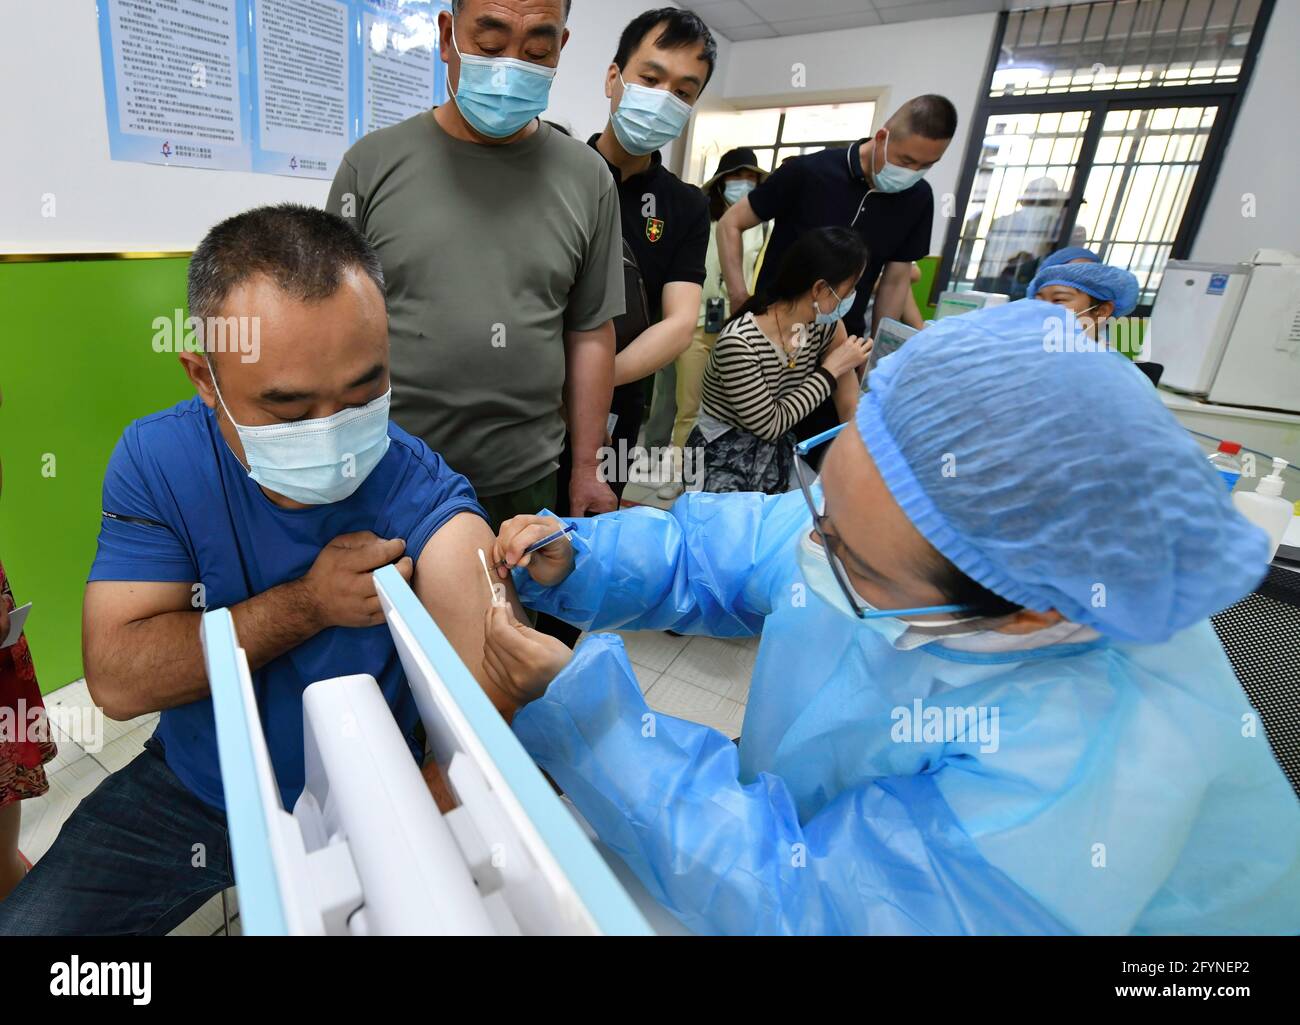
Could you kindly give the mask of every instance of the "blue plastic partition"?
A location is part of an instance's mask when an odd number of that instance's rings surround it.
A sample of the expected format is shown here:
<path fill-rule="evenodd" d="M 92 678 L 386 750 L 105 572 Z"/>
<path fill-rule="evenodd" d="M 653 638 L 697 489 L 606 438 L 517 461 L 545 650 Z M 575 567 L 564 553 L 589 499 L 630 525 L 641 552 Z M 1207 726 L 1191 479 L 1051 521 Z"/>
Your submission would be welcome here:
<path fill-rule="evenodd" d="M 653 931 L 634 902 L 500 716 L 418 598 L 392 566 L 375 573 L 376 582 L 389 605 L 389 617 L 398 617 L 448 694 L 600 933 L 611 935 L 653 935 Z M 215 716 L 220 766 L 244 933 L 248 935 L 287 935 L 292 917 L 280 877 L 292 867 L 276 861 L 271 834 L 271 814 L 282 811 L 278 790 L 270 768 L 244 655 L 239 648 L 232 618 L 226 609 L 205 614 L 201 632 Z"/>
<path fill-rule="evenodd" d="M 243 653 L 239 648 L 230 611 L 223 609 L 204 614 L 201 633 L 217 730 L 217 746 L 227 813 L 229 839 L 239 892 L 242 932 L 247 935 L 276 936 L 287 935 L 285 910 L 271 848 L 268 825 L 268 801 L 280 802 L 274 779 L 260 779 L 253 744 L 264 744 L 259 718 L 248 714 L 253 695 L 245 685 L 241 669 L 246 666 Z M 259 724 L 256 736 L 250 732 L 250 722 Z"/>
<path fill-rule="evenodd" d="M 499 714 L 412 590 L 394 567 L 387 567 L 375 572 L 376 583 L 439 676 L 471 728 L 601 933 L 608 935 L 653 935 L 653 931 L 631 898 Z"/>

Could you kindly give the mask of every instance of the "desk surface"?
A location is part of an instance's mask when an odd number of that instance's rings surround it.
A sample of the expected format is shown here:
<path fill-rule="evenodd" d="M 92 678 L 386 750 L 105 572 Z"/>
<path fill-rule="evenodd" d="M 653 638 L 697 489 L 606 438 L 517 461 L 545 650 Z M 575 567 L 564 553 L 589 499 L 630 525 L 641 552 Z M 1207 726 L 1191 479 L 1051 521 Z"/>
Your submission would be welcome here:
<path fill-rule="evenodd" d="M 1172 410 L 1189 412 L 1227 418 L 1264 421 L 1291 427 L 1300 427 L 1300 414 L 1235 406 L 1216 404 L 1160 386 L 1157 390 L 1164 404 Z"/>

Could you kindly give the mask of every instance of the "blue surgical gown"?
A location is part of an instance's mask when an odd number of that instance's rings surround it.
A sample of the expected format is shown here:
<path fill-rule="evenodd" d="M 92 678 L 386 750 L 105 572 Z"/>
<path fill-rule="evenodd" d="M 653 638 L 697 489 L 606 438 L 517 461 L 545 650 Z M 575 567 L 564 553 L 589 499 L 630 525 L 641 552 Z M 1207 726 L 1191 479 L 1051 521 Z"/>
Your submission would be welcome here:
<path fill-rule="evenodd" d="M 1151 647 L 1094 642 L 999 654 L 970 654 L 933 644 L 906 653 L 806 590 L 793 551 L 811 521 L 801 494 L 785 496 L 687 494 L 668 513 L 644 508 L 577 522 L 575 572 L 553 590 L 516 575 L 525 604 L 589 629 L 664 630 L 719 636 L 762 635 L 739 749 L 718 731 L 649 710 L 617 635 L 599 633 L 585 640 L 545 695 L 516 715 L 515 735 L 657 899 L 695 932 L 733 934 L 1300 933 L 1300 807 L 1208 621 Z"/>

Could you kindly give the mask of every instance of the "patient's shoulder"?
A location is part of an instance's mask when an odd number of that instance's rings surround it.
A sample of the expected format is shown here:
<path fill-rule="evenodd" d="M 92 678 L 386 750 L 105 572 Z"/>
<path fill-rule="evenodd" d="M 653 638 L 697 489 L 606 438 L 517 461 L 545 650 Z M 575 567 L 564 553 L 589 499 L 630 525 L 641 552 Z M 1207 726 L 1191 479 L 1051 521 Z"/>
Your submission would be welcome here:
<path fill-rule="evenodd" d="M 394 423 L 390 423 L 389 432 L 391 447 L 389 457 L 397 460 L 396 472 L 386 504 L 391 536 L 407 540 L 407 554 L 417 559 L 430 538 L 452 519 L 463 513 L 470 513 L 487 522 L 487 513 L 482 509 L 470 481 L 448 464 L 445 459 L 420 439 L 408 433 Z"/>
<path fill-rule="evenodd" d="M 424 482 L 437 483 L 453 482 L 456 477 L 473 492 L 467 479 L 455 472 L 442 456 L 419 438 L 407 432 L 395 423 L 390 421 L 389 432 L 391 446 L 402 460 L 402 486 L 417 486 Z"/>
<path fill-rule="evenodd" d="M 120 473 L 129 468 L 146 477 L 193 476 L 195 466 L 206 466 L 212 459 L 212 434 L 214 423 L 210 409 L 195 395 L 171 407 L 137 419 L 126 426 L 113 452 L 109 466 L 110 473 Z"/>

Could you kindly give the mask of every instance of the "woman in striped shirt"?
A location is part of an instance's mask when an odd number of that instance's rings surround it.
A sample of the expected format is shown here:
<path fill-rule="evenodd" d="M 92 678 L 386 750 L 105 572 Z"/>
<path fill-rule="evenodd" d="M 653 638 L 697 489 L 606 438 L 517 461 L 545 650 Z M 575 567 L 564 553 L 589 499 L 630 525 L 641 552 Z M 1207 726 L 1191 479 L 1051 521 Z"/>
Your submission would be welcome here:
<path fill-rule="evenodd" d="M 736 312 L 719 337 L 705 371 L 699 420 L 687 440 L 686 460 L 694 460 L 697 476 L 703 459 L 703 490 L 713 492 L 756 491 L 775 495 L 790 489 L 795 425 L 828 398 L 833 397 L 842 423 L 853 417 L 860 388 L 855 370 L 867 361 L 872 341 L 848 336 L 841 319 L 854 302 L 856 286 L 866 267 L 867 251 L 858 233 L 843 227 L 814 229 L 799 238 L 784 256 L 778 273 L 767 289 Z"/>

